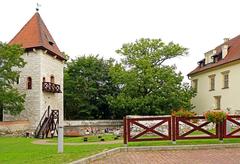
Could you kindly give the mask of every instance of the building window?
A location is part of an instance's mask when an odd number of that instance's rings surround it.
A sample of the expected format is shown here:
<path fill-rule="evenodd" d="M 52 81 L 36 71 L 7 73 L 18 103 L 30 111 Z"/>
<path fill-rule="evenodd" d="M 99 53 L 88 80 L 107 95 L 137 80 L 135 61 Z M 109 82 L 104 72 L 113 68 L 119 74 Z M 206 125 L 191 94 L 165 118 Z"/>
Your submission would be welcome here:
<path fill-rule="evenodd" d="M 16 80 L 16 84 L 19 84 L 20 80 L 20 76 L 18 76 Z"/>
<path fill-rule="evenodd" d="M 46 82 L 46 78 L 44 76 L 42 80 L 44 82 Z"/>
<path fill-rule="evenodd" d="M 50 78 L 50 82 L 52 83 L 56 82 L 55 81 L 53 74 Z"/>
<path fill-rule="evenodd" d="M 215 90 L 215 75 L 210 75 L 209 78 L 209 87 L 210 85 L 209 90 L 211 91 Z"/>
<path fill-rule="evenodd" d="M 197 93 L 198 83 L 198 79 L 194 79 L 193 81 L 192 79 L 192 87 Z"/>
<path fill-rule="evenodd" d="M 221 96 L 214 96 L 215 102 L 215 110 L 220 110 L 221 108 Z"/>
<path fill-rule="evenodd" d="M 33 78 L 29 77 L 27 79 L 27 89 L 32 89 L 32 79 Z"/>
<path fill-rule="evenodd" d="M 226 72 L 222 72 L 223 78 L 223 89 L 229 88 L 229 71 L 224 71 Z"/>

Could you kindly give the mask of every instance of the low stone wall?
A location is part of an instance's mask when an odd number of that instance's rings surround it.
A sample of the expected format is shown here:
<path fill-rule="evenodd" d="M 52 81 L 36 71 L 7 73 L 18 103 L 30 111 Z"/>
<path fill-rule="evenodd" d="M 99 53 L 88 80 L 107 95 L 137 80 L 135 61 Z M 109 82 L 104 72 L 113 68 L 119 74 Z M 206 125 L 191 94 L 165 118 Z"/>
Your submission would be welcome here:
<path fill-rule="evenodd" d="M 64 135 L 67 136 L 77 136 L 94 135 L 106 133 L 113 133 L 116 135 L 122 135 L 123 127 L 123 120 L 84 120 L 70 121 L 66 120 L 65 122 L 64 120 Z"/>
<path fill-rule="evenodd" d="M 22 120 L 24 121 L 8 121 L 0 122 L 0 136 L 21 136 L 25 135 L 26 131 L 31 132 L 30 128 L 29 130 L 30 124 L 30 122 L 28 121 Z"/>

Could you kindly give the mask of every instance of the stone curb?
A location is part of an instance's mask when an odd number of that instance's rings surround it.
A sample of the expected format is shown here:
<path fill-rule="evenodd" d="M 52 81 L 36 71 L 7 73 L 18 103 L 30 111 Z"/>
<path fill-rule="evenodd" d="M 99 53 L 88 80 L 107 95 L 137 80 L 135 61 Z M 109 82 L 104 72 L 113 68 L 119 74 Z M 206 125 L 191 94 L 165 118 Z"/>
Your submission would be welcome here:
<path fill-rule="evenodd" d="M 93 155 L 92 156 L 80 159 L 81 160 L 74 161 L 68 164 L 89 164 L 89 163 L 99 159 L 105 158 L 108 156 L 110 156 L 120 152 L 125 152 L 144 151 L 158 151 L 177 150 L 188 150 L 207 149 L 214 149 L 233 148 L 240 148 L 240 144 L 239 143 L 236 143 L 232 144 L 213 144 L 195 145 L 186 145 L 168 146 L 152 146 L 126 147 L 122 147 L 116 148 L 103 152 Z"/>

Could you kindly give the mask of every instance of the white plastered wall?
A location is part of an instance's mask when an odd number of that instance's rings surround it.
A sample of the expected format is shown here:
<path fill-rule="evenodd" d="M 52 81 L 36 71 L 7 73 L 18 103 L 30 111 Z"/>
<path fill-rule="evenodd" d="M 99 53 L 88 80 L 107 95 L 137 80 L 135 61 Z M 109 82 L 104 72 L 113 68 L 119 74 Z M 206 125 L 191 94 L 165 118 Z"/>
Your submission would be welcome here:
<path fill-rule="evenodd" d="M 197 107 L 193 110 L 195 111 L 199 114 L 201 114 L 207 111 L 215 108 L 215 101 L 214 96 L 221 96 L 221 109 L 227 111 L 227 109 L 230 109 L 230 113 L 234 114 L 237 110 L 240 110 L 240 95 L 239 97 L 240 91 L 240 64 L 239 62 L 232 65 L 227 65 L 223 67 L 213 70 L 209 70 L 198 74 L 191 77 L 191 80 L 197 79 L 198 81 L 197 95 L 192 100 L 193 105 Z M 229 88 L 227 89 L 223 89 L 223 77 L 222 72 L 226 72 L 224 71 L 229 71 Z M 209 91 L 209 84 L 210 86 L 209 80 L 209 76 L 215 74 L 215 90 L 213 91 Z"/>

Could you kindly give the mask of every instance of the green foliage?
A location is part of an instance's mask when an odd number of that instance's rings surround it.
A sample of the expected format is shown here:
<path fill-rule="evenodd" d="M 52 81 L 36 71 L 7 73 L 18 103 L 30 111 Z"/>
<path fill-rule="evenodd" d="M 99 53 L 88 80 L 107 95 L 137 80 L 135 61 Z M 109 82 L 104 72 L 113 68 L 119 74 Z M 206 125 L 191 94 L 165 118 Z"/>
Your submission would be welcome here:
<path fill-rule="evenodd" d="M 165 44 L 161 39 L 140 39 L 133 43 L 124 44 L 121 49 L 117 50 L 116 52 L 124 56 L 122 63 L 117 64 L 110 69 L 110 75 L 115 83 L 121 91 L 117 96 L 108 96 L 109 103 L 114 112 L 114 118 L 121 118 L 127 114 L 150 115 L 170 114 L 172 110 L 181 108 L 190 109 L 193 108 L 189 100 L 196 94 L 187 83 L 182 84 L 183 77 L 180 73 L 176 73 L 176 67 L 167 65 L 164 62 L 175 57 L 184 55 L 187 53 L 187 49 L 177 44 L 171 43 Z"/>
<path fill-rule="evenodd" d="M 113 60 L 104 60 L 103 58 L 99 59 L 98 56 L 83 56 L 71 61 L 67 63 L 67 67 L 64 72 L 64 84 L 65 82 L 64 91 L 64 97 L 65 119 L 91 119 L 95 118 L 102 119 L 108 119 L 112 117 L 112 112 L 109 107 L 106 97 L 109 95 L 114 95 L 118 93 L 117 88 L 113 84 L 108 72 L 109 72 L 109 69 L 113 63 Z"/>
<path fill-rule="evenodd" d="M 19 45 L 13 45 L 11 46 L 0 42 L 0 112 L 4 110 L 5 111 L 9 111 L 10 113 L 15 115 L 19 113 L 23 110 L 24 110 L 24 106 L 23 104 L 25 100 L 24 99 L 24 95 L 20 94 L 14 86 L 14 82 L 15 84 L 18 80 L 19 74 L 18 68 L 23 68 L 25 64 L 24 60 L 21 57 L 24 51 L 23 50 Z"/>
<path fill-rule="evenodd" d="M 189 118 L 187 117 L 192 117 L 196 116 L 196 113 L 194 112 L 183 109 L 182 109 L 172 112 L 172 115 L 175 116 Z"/>
<path fill-rule="evenodd" d="M 226 120 L 227 115 L 226 112 L 220 111 L 209 111 L 204 114 L 204 115 L 207 121 L 210 122 L 216 123 L 223 122 L 225 120 Z"/>

